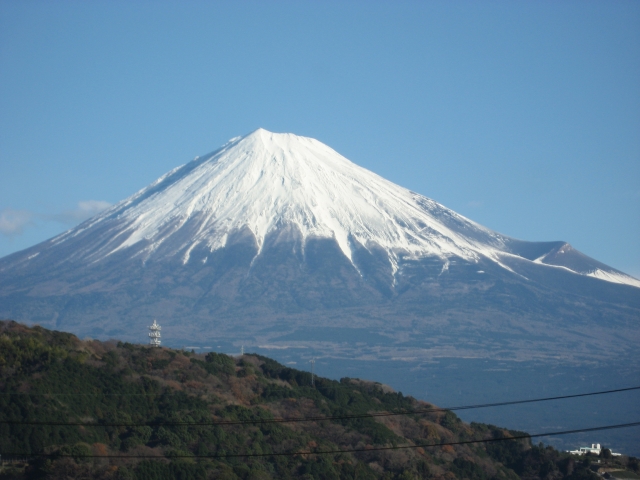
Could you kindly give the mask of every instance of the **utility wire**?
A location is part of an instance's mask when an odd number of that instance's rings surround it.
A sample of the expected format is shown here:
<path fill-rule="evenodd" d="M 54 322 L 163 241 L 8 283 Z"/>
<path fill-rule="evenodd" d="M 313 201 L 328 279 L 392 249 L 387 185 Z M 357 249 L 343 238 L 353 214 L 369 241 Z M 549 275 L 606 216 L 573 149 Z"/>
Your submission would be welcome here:
<path fill-rule="evenodd" d="M 425 409 L 396 412 L 377 412 L 373 413 L 327 416 L 295 417 L 247 420 L 229 420 L 194 422 L 166 422 L 162 421 L 134 423 L 115 423 L 109 422 L 97 423 L 71 422 L 0 420 L 0 424 L 11 425 L 35 425 L 58 426 L 88 426 L 121 427 L 158 426 L 210 426 L 227 425 L 291 423 L 324 421 L 397 416 L 402 415 L 412 415 L 448 411 L 455 411 L 530 403 L 591 396 L 615 393 L 627 391 L 639 390 L 640 386 L 594 392 L 578 394 L 512 401 L 451 407 L 447 408 L 436 407 Z"/>
<path fill-rule="evenodd" d="M 57 457 L 90 458 L 129 458 L 148 459 L 171 458 L 209 458 L 216 459 L 233 458 L 287 456 L 306 455 L 321 455 L 347 453 L 351 453 L 420 448 L 428 448 L 497 442 L 553 436 L 616 429 L 636 426 L 640 426 L 640 421 L 622 424 L 543 433 L 519 435 L 505 438 L 497 438 L 428 444 L 407 445 L 399 446 L 386 446 L 352 449 L 342 449 L 311 451 L 303 451 L 253 454 L 191 455 L 172 455 L 168 456 L 162 455 L 155 456 L 149 455 L 88 455 L 29 453 L 5 453 L 4 456 L 29 457 Z"/>
<path fill-rule="evenodd" d="M 134 396 L 141 396 L 145 397 L 149 396 L 165 396 L 185 394 L 188 395 L 204 396 L 216 393 L 212 392 L 196 393 L 194 392 L 178 391 L 176 392 L 138 393 L 107 393 L 103 392 L 87 393 L 65 392 L 57 392 L 53 393 L 49 392 L 43 393 L 21 392 L 0 392 L 1 396 L 96 396 L 119 396 L 123 397 Z M 604 391 L 594 392 L 564 396 L 551 397 L 538 399 L 524 400 L 509 402 L 465 406 L 446 408 L 446 410 L 474 408 L 480 408 L 486 406 L 503 405 L 551 400 L 612 393 L 634 390 L 640 389 L 640 385 L 635 387 L 631 387 Z M 334 390 L 348 388 L 342 385 L 340 386 L 324 386 L 320 389 L 316 387 L 316 390 Z"/>

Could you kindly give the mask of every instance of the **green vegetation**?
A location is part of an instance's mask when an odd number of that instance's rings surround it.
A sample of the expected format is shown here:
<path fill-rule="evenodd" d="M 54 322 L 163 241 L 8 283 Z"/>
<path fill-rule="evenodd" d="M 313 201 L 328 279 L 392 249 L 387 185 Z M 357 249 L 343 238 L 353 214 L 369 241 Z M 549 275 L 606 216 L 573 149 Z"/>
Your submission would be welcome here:
<path fill-rule="evenodd" d="M 0 453 L 4 459 L 17 459 L 0 468 L 0 479 L 81 478 L 114 479 L 356 479 L 513 480 L 517 479 L 590 480 L 593 476 L 588 464 L 548 447 L 531 445 L 528 439 L 479 444 L 413 448 L 393 450 L 373 450 L 381 446 L 409 446 L 491 438 L 508 438 L 521 433 L 481 424 L 465 424 L 451 412 L 327 420 L 299 423 L 269 423 L 214 425 L 167 425 L 173 423 L 247 422 L 286 417 L 339 416 L 430 408 L 428 404 L 389 390 L 380 384 L 347 378 L 336 381 L 317 377 L 312 388 L 310 373 L 286 367 L 266 357 L 248 354 L 238 359 L 215 353 L 204 355 L 118 342 L 81 341 L 69 334 L 0 321 L 0 421 L 16 423 L 0 423 Z M 30 425 L 25 422 L 52 422 L 60 425 Z M 305 452 L 339 451 L 319 456 Z M 35 454 L 20 464 L 19 455 Z M 338 452 L 351 449 L 363 450 L 355 453 Z M 77 422 L 90 425 L 64 425 Z"/>

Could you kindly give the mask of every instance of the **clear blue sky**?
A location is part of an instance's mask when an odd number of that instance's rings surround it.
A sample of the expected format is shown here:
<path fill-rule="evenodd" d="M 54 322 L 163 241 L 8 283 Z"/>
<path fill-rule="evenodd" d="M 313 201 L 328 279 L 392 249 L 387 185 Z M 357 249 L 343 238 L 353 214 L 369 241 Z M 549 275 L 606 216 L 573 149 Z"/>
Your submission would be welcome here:
<path fill-rule="evenodd" d="M 140 189 L 170 169 L 217 148 L 228 139 L 260 128 L 315 137 L 359 164 L 399 184 L 427 196 L 492 229 L 525 240 L 566 240 L 589 256 L 640 277 L 640 1 L 433 2 L 249 1 L 228 2 L 128 1 L 0 1 L 0 256 L 28 247 L 70 227 L 105 203 L 115 203 Z"/>

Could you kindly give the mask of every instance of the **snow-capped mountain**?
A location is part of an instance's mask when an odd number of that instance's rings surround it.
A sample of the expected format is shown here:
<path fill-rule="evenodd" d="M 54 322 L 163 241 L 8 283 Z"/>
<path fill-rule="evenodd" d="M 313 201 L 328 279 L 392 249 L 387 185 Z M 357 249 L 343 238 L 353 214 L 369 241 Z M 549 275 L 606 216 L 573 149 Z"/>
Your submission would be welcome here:
<path fill-rule="evenodd" d="M 436 327 L 449 335 L 462 326 L 500 335 L 512 330 L 522 336 L 555 325 L 548 342 L 568 341 L 577 325 L 591 322 L 590 332 L 600 332 L 584 352 L 604 351 L 601 342 L 604 314 L 626 343 L 636 336 L 640 308 L 640 281 L 581 254 L 565 242 L 525 242 L 494 232 L 423 196 L 392 183 L 351 162 L 318 140 L 260 129 L 244 137 L 235 138 L 216 151 L 174 169 L 144 189 L 67 232 L 28 249 L 0 259 L 0 317 L 45 324 L 82 334 L 126 336 L 131 323 L 146 325 L 155 317 L 185 338 L 232 337 L 240 330 L 244 335 L 269 341 L 304 324 L 374 328 L 385 332 L 390 342 L 402 343 L 410 330 L 414 339 Z M 537 352 L 554 349 L 537 346 Z"/>
<path fill-rule="evenodd" d="M 450 258 L 458 258 L 477 263 L 483 257 L 511 271 L 502 259 L 514 255 L 537 263 L 562 267 L 577 273 L 640 287 L 640 281 L 579 254 L 567 244 L 555 245 L 535 258 L 522 257 L 514 240 L 486 228 L 425 197 L 397 185 L 351 162 L 329 147 L 314 139 L 288 134 L 278 134 L 259 129 L 248 135 L 233 139 L 217 151 L 172 170 L 149 186 L 81 225 L 55 238 L 46 249 L 70 242 L 88 232 L 107 228 L 110 235 L 102 233 L 98 241 L 86 242 L 74 249 L 73 258 L 94 263 L 120 251 L 145 261 L 152 258 L 178 256 L 184 264 L 191 261 L 207 262 L 207 256 L 192 259 L 194 248 L 212 252 L 226 246 L 230 235 L 246 228 L 255 238 L 259 256 L 267 235 L 286 226 L 300 233 L 302 251 L 308 238 L 333 238 L 356 270 L 358 266 L 353 257 L 356 245 L 384 251 L 395 276 L 400 255 L 406 258 L 438 257 L 446 270 Z"/>

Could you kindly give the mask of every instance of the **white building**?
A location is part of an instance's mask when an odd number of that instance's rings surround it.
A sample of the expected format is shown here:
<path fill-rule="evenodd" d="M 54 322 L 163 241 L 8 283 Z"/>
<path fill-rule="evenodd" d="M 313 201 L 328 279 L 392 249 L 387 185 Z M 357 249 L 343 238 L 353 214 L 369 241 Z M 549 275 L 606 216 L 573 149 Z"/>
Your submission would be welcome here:
<path fill-rule="evenodd" d="M 568 451 L 568 453 L 578 455 L 582 455 L 591 454 L 600 455 L 602 449 L 601 444 L 591 444 L 591 447 L 580 447 L 578 450 Z M 618 453 L 611 452 L 611 456 L 619 456 L 622 454 Z"/>

